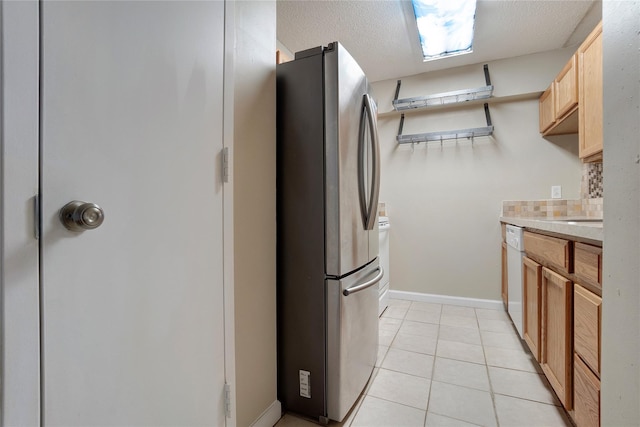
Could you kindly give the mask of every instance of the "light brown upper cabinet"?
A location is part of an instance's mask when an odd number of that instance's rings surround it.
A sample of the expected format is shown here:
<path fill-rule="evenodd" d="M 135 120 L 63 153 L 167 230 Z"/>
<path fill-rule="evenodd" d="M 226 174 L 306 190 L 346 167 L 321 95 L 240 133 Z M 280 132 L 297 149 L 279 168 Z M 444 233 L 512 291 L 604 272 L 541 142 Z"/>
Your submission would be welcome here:
<path fill-rule="evenodd" d="M 603 120 L 603 114 L 602 23 L 599 23 L 570 59 L 551 84 L 539 99 L 539 114 L 540 132 L 545 136 L 568 134 L 578 134 L 579 142 L 579 157 L 585 162 L 596 162 L 602 160 Z"/>
<path fill-rule="evenodd" d="M 602 38 L 602 23 L 599 23 L 578 50 L 579 76 L 579 157 L 586 162 L 602 160 L 603 140 L 603 61 Z"/>
<path fill-rule="evenodd" d="M 554 95 L 555 92 L 553 82 L 542 95 L 539 99 L 539 122 L 540 132 L 544 134 L 547 130 L 551 128 L 556 122 Z"/>
<path fill-rule="evenodd" d="M 577 55 L 574 54 L 556 78 L 554 82 L 555 92 L 555 107 L 557 117 L 562 118 L 574 112 L 578 107 L 578 76 Z"/>
<path fill-rule="evenodd" d="M 578 132 L 578 78 L 577 55 L 573 55 L 562 70 L 548 88 L 541 96 L 539 100 L 540 122 L 540 131 L 544 136 L 553 135 L 570 134 Z"/>

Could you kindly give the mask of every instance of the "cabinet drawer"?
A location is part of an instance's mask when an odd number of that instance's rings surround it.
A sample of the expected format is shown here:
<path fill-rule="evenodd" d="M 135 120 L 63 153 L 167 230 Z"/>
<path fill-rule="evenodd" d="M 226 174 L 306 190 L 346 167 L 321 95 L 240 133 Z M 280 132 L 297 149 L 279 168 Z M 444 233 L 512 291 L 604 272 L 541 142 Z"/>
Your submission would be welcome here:
<path fill-rule="evenodd" d="M 575 274 L 578 279 L 599 287 L 602 285 L 602 248 L 581 243 L 575 243 L 574 252 L 574 270 Z"/>
<path fill-rule="evenodd" d="M 571 241 L 566 240 L 524 231 L 524 250 L 527 255 L 543 263 L 557 268 L 564 273 L 572 273 Z"/>
<path fill-rule="evenodd" d="M 601 328 L 601 315 L 602 299 L 590 291 L 575 283 L 574 288 L 574 350 L 597 375 L 600 375 Z"/>
<path fill-rule="evenodd" d="M 579 356 L 574 355 L 574 418 L 577 426 L 582 427 L 596 427 L 600 426 L 600 381 L 582 361 Z"/>

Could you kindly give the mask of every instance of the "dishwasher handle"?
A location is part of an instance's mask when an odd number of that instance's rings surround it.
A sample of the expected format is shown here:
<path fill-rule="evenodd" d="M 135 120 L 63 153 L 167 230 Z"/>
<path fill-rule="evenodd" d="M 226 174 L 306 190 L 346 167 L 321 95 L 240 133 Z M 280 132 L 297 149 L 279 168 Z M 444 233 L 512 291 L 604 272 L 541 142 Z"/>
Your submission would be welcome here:
<path fill-rule="evenodd" d="M 374 278 L 365 282 L 351 287 L 344 290 L 343 293 L 344 296 L 348 296 L 353 293 L 359 292 L 372 286 L 379 282 L 384 277 L 384 271 L 382 267 L 377 267 L 378 274 Z"/>

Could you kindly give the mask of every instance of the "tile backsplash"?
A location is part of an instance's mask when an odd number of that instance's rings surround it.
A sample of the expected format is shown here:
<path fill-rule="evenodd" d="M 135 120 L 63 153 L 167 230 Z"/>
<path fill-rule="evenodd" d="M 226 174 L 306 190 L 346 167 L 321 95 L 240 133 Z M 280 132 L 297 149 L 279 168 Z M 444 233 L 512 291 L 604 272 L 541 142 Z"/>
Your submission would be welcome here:
<path fill-rule="evenodd" d="M 603 163 L 583 163 L 581 186 L 581 198 L 586 199 L 594 199 L 603 197 Z"/>
<path fill-rule="evenodd" d="M 596 218 L 603 219 L 603 168 L 602 163 L 584 163 L 582 171 L 580 199 L 555 199 L 539 200 L 517 201 L 503 201 L 502 212 L 502 217 L 547 218 L 574 217 Z"/>
<path fill-rule="evenodd" d="M 591 198 L 586 199 L 569 200 L 565 199 L 556 199 L 525 201 L 503 201 L 502 212 L 502 216 L 507 217 L 546 218 L 575 217 L 603 218 L 603 198 Z"/>

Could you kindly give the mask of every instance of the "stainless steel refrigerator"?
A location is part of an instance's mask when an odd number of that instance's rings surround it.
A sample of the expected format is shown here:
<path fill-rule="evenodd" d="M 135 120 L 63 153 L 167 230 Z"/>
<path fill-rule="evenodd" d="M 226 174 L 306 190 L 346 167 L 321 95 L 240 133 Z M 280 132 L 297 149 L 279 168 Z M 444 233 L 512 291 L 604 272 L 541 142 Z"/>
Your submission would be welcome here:
<path fill-rule="evenodd" d="M 277 223 L 278 397 L 284 408 L 327 423 L 329 419 L 341 422 L 363 390 L 373 371 L 378 351 L 378 283 L 383 275 L 378 259 L 378 231 L 377 210 L 380 178 L 379 151 L 376 120 L 377 109 L 368 80 L 356 62 L 340 43 L 334 43 L 296 53 L 295 60 L 277 66 Z"/>

